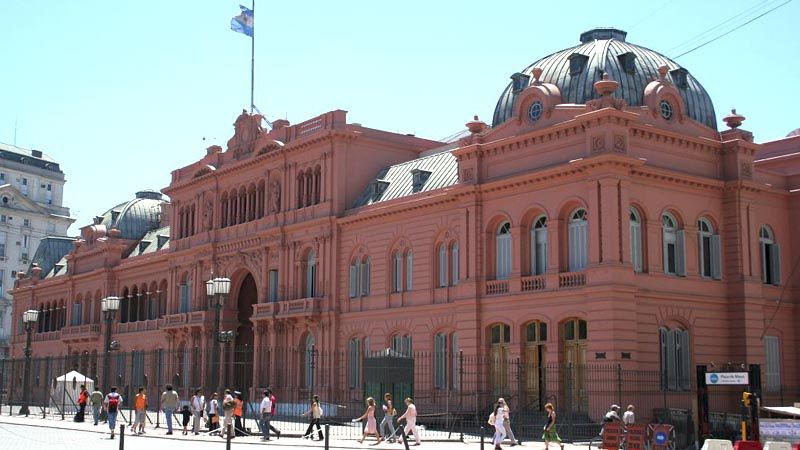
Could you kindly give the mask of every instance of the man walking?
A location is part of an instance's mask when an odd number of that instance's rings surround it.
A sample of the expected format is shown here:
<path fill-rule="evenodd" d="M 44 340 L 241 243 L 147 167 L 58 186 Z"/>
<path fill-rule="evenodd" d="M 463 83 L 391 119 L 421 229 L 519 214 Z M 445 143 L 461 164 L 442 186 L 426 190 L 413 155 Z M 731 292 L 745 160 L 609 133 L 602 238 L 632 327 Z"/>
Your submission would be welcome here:
<path fill-rule="evenodd" d="M 267 390 L 269 393 L 269 397 L 271 404 L 271 420 L 276 415 L 277 401 L 276 397 L 273 391 L 268 386 Z M 279 438 L 281 433 L 282 432 L 270 424 L 272 423 L 268 424 L 268 428 Z"/>
<path fill-rule="evenodd" d="M 115 435 L 115 428 L 118 411 L 123 401 L 122 396 L 117 391 L 117 386 L 112 386 L 109 393 L 105 398 L 104 405 L 108 418 L 108 423 L 110 430 L 110 439 L 114 439 Z"/>
<path fill-rule="evenodd" d="M 220 437 L 224 439 L 226 434 L 230 435 L 232 430 L 230 428 L 232 424 L 233 418 L 233 414 L 234 408 L 236 404 L 230 390 L 226 389 L 224 394 L 224 398 L 222 403 L 222 407 L 224 416 L 223 427 L 220 433 Z M 232 438 L 235 437 L 235 433 L 233 436 L 229 436 Z"/>
<path fill-rule="evenodd" d="M 93 417 L 95 426 L 98 425 L 100 414 L 104 399 L 104 396 L 102 392 L 96 385 L 94 390 L 89 396 L 92 408 Z"/>
<path fill-rule="evenodd" d="M 262 436 L 261 440 L 266 441 L 270 440 L 269 434 L 270 430 L 270 424 L 272 413 L 272 403 L 270 397 L 270 392 L 266 389 L 263 393 L 263 398 L 260 405 L 260 413 L 259 428 L 261 428 Z"/>
<path fill-rule="evenodd" d="M 134 403 L 134 411 L 135 417 L 131 432 L 138 434 L 145 434 L 146 410 L 148 405 L 147 396 L 144 392 L 144 387 L 138 387 L 138 393 L 135 398 Z M 136 430 L 138 425 L 138 431 Z"/>
<path fill-rule="evenodd" d="M 84 422 L 85 418 L 85 411 L 89 397 L 89 393 L 84 384 L 80 385 L 80 390 L 78 398 L 78 403 L 79 409 L 74 418 L 74 422 Z"/>
<path fill-rule="evenodd" d="M 415 443 L 410 445 L 420 445 L 421 441 L 419 434 L 416 428 L 416 424 L 417 410 L 411 398 L 406 398 L 405 401 L 407 408 L 405 413 L 398 419 L 398 423 L 405 420 L 406 424 L 404 428 L 406 441 L 408 439 L 409 435 L 413 433 L 415 439 Z"/>
<path fill-rule="evenodd" d="M 203 412 L 205 408 L 205 397 L 201 394 L 201 390 L 197 389 L 195 393 L 190 402 L 193 416 L 193 429 L 194 435 L 199 435 L 200 423 L 202 419 Z"/>
<path fill-rule="evenodd" d="M 161 400 L 162 410 L 164 411 L 168 430 L 166 434 L 171 436 L 173 433 L 173 416 L 179 405 L 179 398 L 177 392 L 174 391 L 172 384 L 167 384 L 164 391 L 161 396 Z"/>

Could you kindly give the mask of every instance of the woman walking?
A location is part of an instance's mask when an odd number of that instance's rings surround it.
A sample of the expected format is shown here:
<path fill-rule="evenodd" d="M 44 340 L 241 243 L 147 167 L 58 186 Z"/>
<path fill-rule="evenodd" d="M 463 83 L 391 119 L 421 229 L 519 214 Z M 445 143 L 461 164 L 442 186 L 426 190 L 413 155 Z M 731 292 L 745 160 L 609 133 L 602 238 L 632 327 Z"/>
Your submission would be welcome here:
<path fill-rule="evenodd" d="M 506 433 L 504 424 L 505 420 L 505 413 L 504 406 L 499 401 L 494 404 L 493 410 L 495 433 L 494 432 L 493 442 L 496 450 L 500 450 L 501 446 L 500 445 L 505 438 L 506 437 Z"/>
<path fill-rule="evenodd" d="M 313 440 L 313 428 L 315 424 L 318 431 L 319 441 L 324 439 L 323 433 L 320 424 L 320 419 L 322 416 L 322 409 L 321 409 L 318 395 L 313 395 L 311 405 L 309 410 L 301 415 L 303 417 L 310 416 L 311 420 L 307 429 L 303 437 L 304 439 L 309 438 Z"/>
<path fill-rule="evenodd" d="M 219 408 L 218 395 L 215 391 L 211 396 L 211 399 L 209 403 L 208 415 L 209 419 L 209 431 L 212 432 L 219 428 Z"/>
<path fill-rule="evenodd" d="M 357 442 L 362 443 L 367 436 L 375 436 L 377 440 L 376 444 L 381 442 L 382 439 L 377 429 L 377 423 L 375 417 L 375 400 L 370 396 L 366 401 L 367 407 L 365 413 L 353 421 L 360 421 L 366 418 L 367 422 L 364 428 L 362 438 Z"/>
<path fill-rule="evenodd" d="M 545 410 L 547 413 L 547 424 L 545 425 L 542 437 L 545 443 L 545 450 L 547 450 L 550 442 L 554 442 L 560 445 L 561 450 L 563 450 L 564 446 L 556 430 L 556 414 L 553 406 L 550 402 L 545 405 Z"/>
<path fill-rule="evenodd" d="M 405 420 L 406 424 L 404 428 L 405 435 L 407 440 L 409 435 L 413 433 L 415 440 L 415 444 L 410 445 L 420 445 L 421 441 L 420 437 L 416 428 L 416 424 L 417 410 L 410 397 L 405 399 L 405 403 L 407 407 L 406 412 L 402 416 L 398 418 L 398 423 Z"/>
<path fill-rule="evenodd" d="M 394 407 L 391 393 L 385 393 L 384 398 L 384 403 L 382 407 L 384 414 L 382 421 L 380 424 L 379 431 L 384 437 L 388 436 L 388 440 L 391 444 L 395 442 L 395 428 L 393 423 L 393 419 L 396 413 L 396 409 Z"/>

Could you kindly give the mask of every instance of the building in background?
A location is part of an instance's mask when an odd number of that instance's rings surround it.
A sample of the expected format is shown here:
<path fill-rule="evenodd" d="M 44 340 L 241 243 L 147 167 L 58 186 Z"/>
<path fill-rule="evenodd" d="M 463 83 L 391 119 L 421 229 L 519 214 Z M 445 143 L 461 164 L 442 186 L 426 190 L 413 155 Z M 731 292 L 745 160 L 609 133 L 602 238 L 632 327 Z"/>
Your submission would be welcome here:
<path fill-rule="evenodd" d="M 142 379 L 160 387 L 169 381 L 184 389 L 209 383 L 216 339 L 214 306 L 206 296 L 206 280 L 222 275 L 233 280 L 219 323 L 238 351 L 224 350 L 227 383 L 247 389 L 267 382 L 295 401 L 315 392 L 334 402 L 360 398 L 365 381 L 364 358 L 379 351 L 414 358 L 414 397 L 430 406 L 459 392 L 480 409 L 501 394 L 514 392 L 515 403 L 533 411 L 551 398 L 587 414 L 601 414 L 609 403 L 591 399 L 588 393 L 615 390 L 597 385 L 609 378 L 586 366 L 637 371 L 656 391 L 630 400 L 691 409 L 695 364 L 761 363 L 765 391 L 780 394 L 800 386 L 797 289 L 800 243 L 792 225 L 800 212 L 800 136 L 757 144 L 735 111 L 725 117 L 728 129 L 719 132 L 712 99 L 688 70 L 660 53 L 628 42 L 625 31 L 604 28 L 586 31 L 572 47 L 542 58 L 516 74 L 500 95 L 491 127 L 474 117 L 464 136 L 452 142 L 438 142 L 347 123 L 346 111 L 332 111 L 297 124 L 277 119 L 269 132 L 261 128 L 261 115 L 240 114 L 226 149 L 212 145 L 195 163 L 173 170 L 167 205 L 157 193 L 143 192 L 84 227 L 72 251 L 52 267 L 37 267 L 15 287 L 15 316 L 30 308 L 42 311 L 33 345 L 36 356 L 67 356 L 81 372 L 99 375 L 105 329 L 126 351 L 113 354 L 116 383 L 130 387 Z M 101 320 L 100 301 L 107 296 L 121 296 L 121 309 L 108 330 Z M 14 356 L 21 356 L 25 335 L 14 334 Z"/>
<path fill-rule="evenodd" d="M 11 330 L 12 312 L 10 291 L 19 271 L 25 272 L 38 248 L 41 240 L 48 236 L 64 236 L 74 219 L 69 217 L 69 209 L 63 206 L 63 190 L 65 182 L 65 176 L 58 163 L 38 150 L 30 150 L 6 144 L 0 143 L 0 359 L 7 354 Z"/>

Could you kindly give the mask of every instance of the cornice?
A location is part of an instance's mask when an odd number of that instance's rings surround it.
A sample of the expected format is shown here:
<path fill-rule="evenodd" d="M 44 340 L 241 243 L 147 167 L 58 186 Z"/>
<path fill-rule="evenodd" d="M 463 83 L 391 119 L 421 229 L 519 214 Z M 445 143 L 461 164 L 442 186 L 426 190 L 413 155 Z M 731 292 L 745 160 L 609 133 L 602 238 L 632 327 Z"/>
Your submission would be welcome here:
<path fill-rule="evenodd" d="M 717 155 L 722 151 L 722 142 L 701 137 L 696 138 L 642 124 L 635 123 L 630 125 L 630 134 L 632 138 L 638 138 L 657 143 L 663 143 L 668 144 L 673 147 L 682 147 L 688 149 L 703 151 Z"/>

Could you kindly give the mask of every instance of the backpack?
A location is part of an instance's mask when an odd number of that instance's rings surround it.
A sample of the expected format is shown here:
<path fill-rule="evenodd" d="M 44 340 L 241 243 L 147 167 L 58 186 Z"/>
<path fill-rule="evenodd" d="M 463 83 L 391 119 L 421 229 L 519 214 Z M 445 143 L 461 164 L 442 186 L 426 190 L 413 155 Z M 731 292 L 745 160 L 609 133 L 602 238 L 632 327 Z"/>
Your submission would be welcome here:
<path fill-rule="evenodd" d="M 110 394 L 108 396 L 108 412 L 117 412 L 120 398 L 119 394 L 114 395 Z"/>

